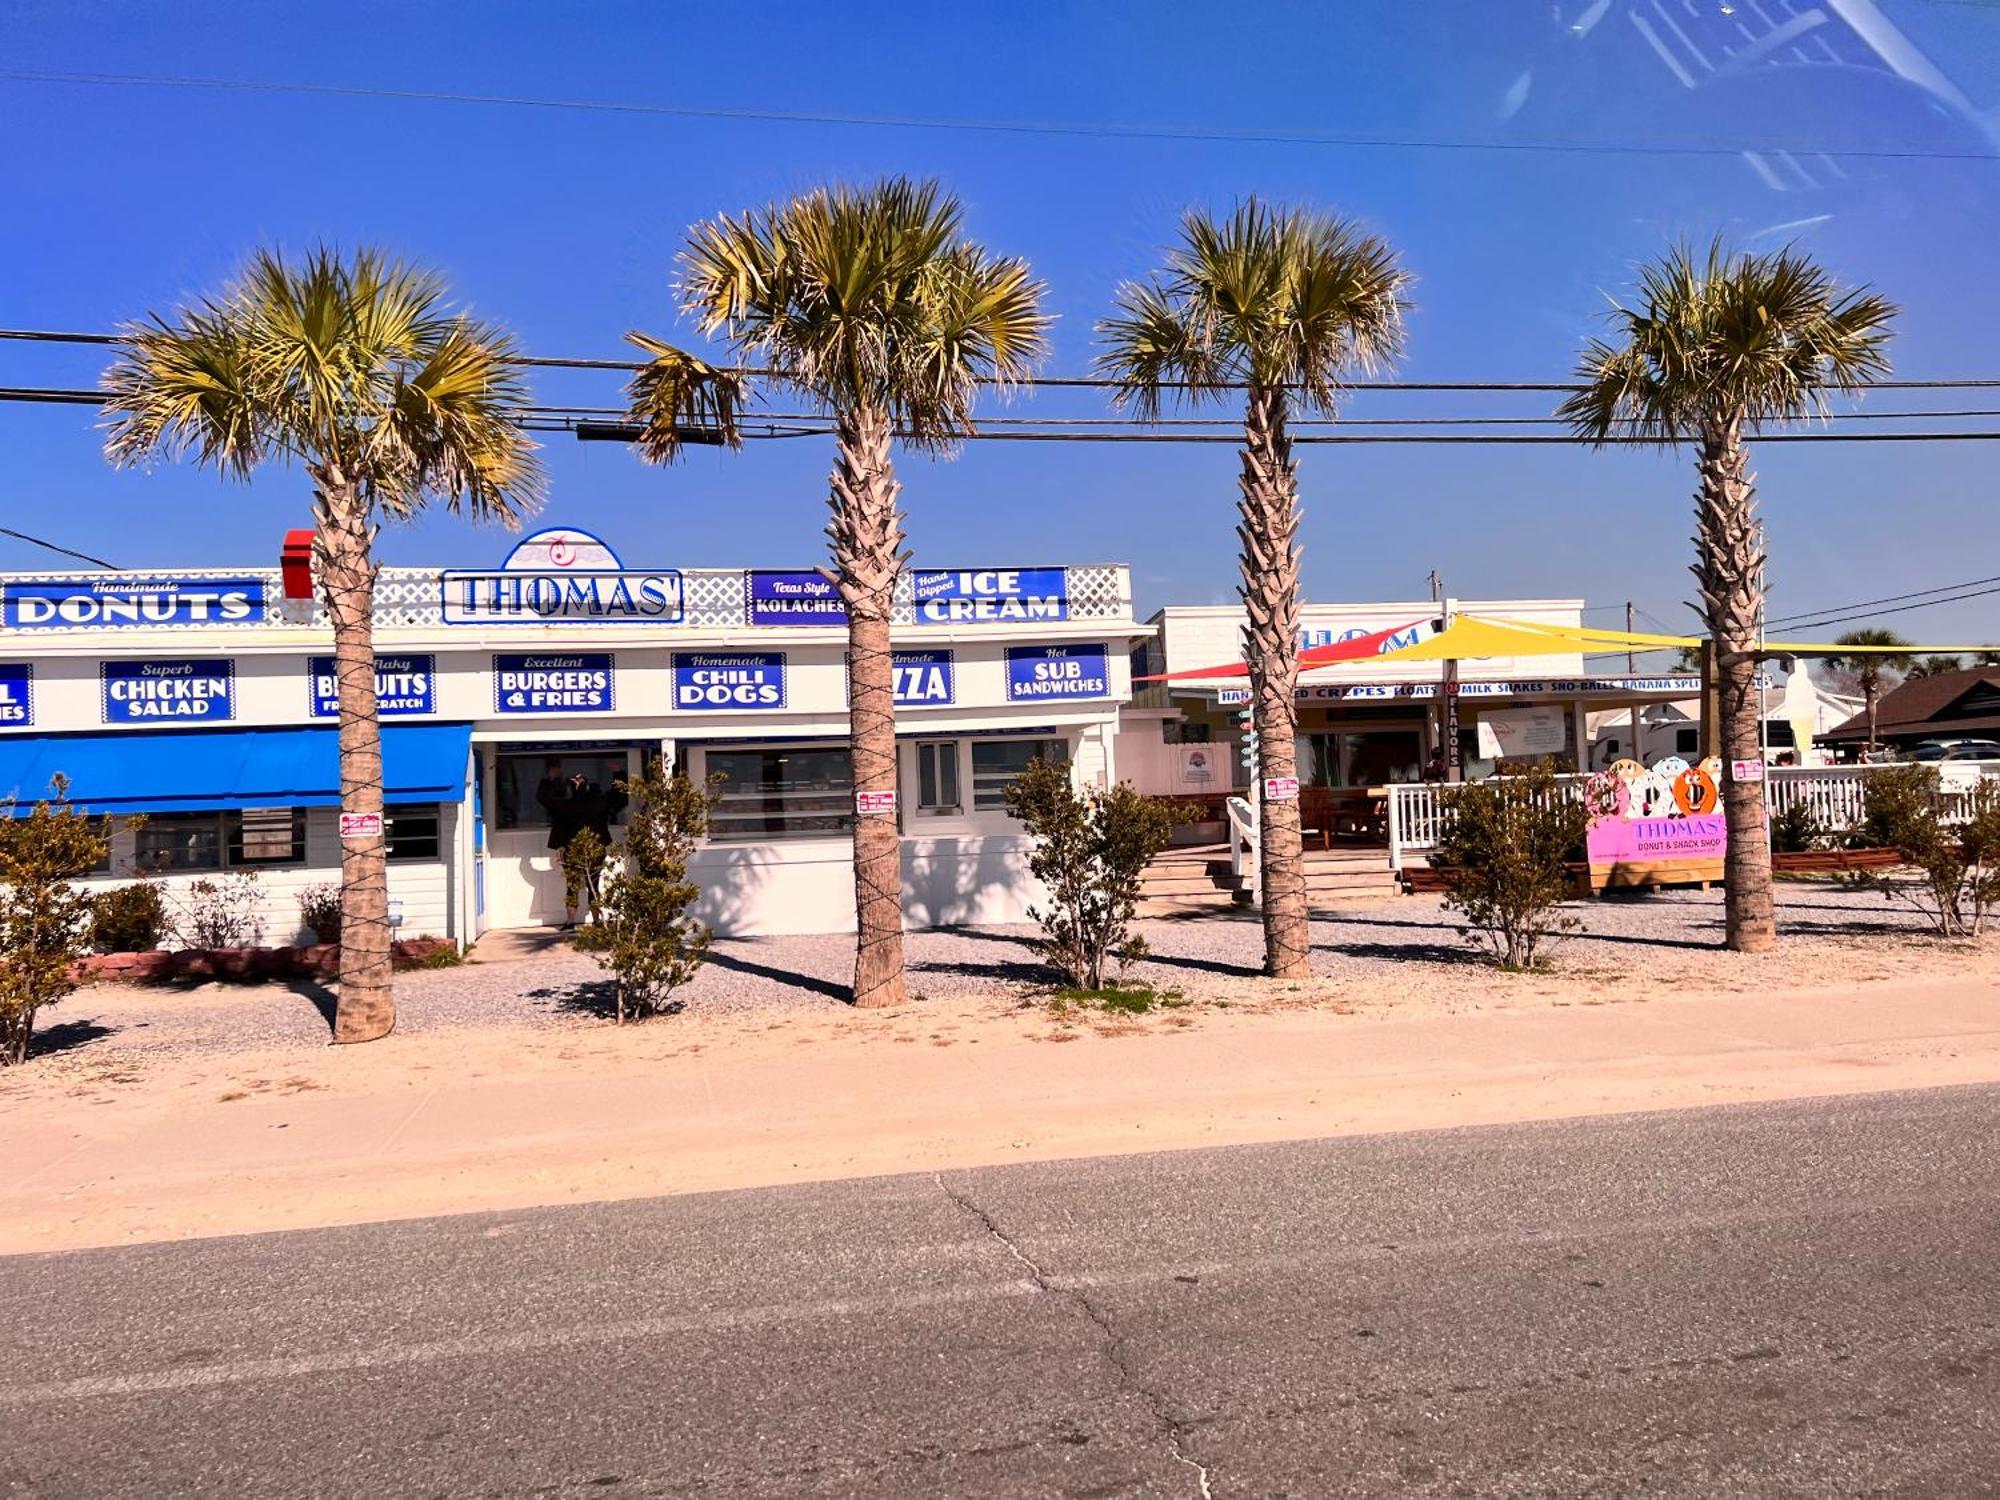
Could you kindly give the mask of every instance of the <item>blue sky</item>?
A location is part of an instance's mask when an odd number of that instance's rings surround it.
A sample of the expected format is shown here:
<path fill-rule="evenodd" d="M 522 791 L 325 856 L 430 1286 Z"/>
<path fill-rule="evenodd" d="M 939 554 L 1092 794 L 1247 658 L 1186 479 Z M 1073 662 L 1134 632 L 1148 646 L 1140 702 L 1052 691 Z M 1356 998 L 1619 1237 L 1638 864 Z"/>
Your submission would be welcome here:
<path fill-rule="evenodd" d="M 1872 281 L 1904 304 L 1895 362 L 1910 377 L 2000 376 L 1991 247 L 2000 237 L 2000 162 L 1948 158 L 2000 151 L 2000 7 L 1936 0 L 1829 5 L 1825 67 L 1709 75 L 1696 64 L 1732 20 L 1714 0 L 1351 0 L 1347 4 L 667 7 L 629 4 L 169 5 L 13 4 L 0 7 L 0 67 L 636 102 L 706 108 L 1145 126 L 1600 149 L 1514 151 L 798 124 L 435 102 L 0 80 L 1 176 L 10 229 L 0 240 L 0 326 L 100 330 L 220 284 L 258 243 L 376 242 L 439 266 L 479 313 L 510 323 L 533 352 L 616 356 L 629 326 L 678 337 L 667 283 L 686 225 L 835 178 L 934 173 L 964 196 L 978 237 L 1034 262 L 1059 316 L 1050 373 L 1081 373 L 1113 288 L 1152 266 L 1182 207 L 1251 193 L 1316 202 L 1359 216 L 1397 243 L 1417 278 L 1406 379 L 1560 380 L 1611 290 L 1676 234 L 1805 243 L 1844 278 Z M 1460 595 L 1584 595 L 1610 620 L 1630 597 L 1655 620 L 1685 626 L 1691 465 L 1672 456 L 1559 448 L 1303 447 L 1307 594 L 1318 599 L 1420 598 L 1432 568 Z M 922 563 L 1127 560 L 1145 606 L 1233 597 L 1232 449 L 986 443 L 949 462 L 903 461 L 911 540 Z M 1756 455 L 1774 556 L 1774 615 L 1999 573 L 1998 444 L 1767 446 Z M 87 410 L 0 405 L 0 521 L 138 566 L 260 563 L 307 513 L 298 476 L 271 469 L 245 487 L 181 466 L 119 475 L 104 467 Z M 550 520 L 596 528 L 630 561 L 690 566 L 807 564 L 820 556 L 828 447 L 821 440 L 770 443 L 652 471 L 621 447 L 549 437 Z M 501 556 L 508 541 L 440 515 L 383 541 L 387 560 L 472 565 Z M 1355 396 L 1353 415 L 1546 415 L 1546 398 Z M 0 344 L 3 385 L 93 384 L 98 353 Z M 1929 640 L 2000 639 L 1999 596 L 1884 621 Z M 1012 416 L 1097 414 L 1096 393 L 1050 394 L 987 410 Z M 547 401 L 609 404 L 606 376 L 548 375 L 536 387 Z M 1896 156 L 1744 160 L 1743 143 L 1848 147 Z M 0 538 L 0 568 L 51 567 L 48 557 Z M 1781 19 L 1804 0 L 1741 0 Z M 1953 393 L 1911 393 L 1907 406 L 1942 406 Z"/>

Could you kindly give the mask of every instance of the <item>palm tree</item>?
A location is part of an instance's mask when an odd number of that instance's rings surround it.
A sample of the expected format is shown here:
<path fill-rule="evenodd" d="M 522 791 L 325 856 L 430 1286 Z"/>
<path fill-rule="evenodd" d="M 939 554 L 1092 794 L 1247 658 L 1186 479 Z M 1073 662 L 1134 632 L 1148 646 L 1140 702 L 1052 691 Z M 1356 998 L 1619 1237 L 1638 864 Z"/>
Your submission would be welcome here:
<path fill-rule="evenodd" d="M 831 572 L 848 617 L 850 727 L 854 791 L 894 793 L 897 783 L 889 613 L 897 579 L 907 559 L 890 444 L 895 437 L 921 452 L 949 453 L 970 433 L 975 390 L 983 380 L 1007 386 L 1025 376 L 1046 351 L 1043 289 L 1023 260 L 994 256 L 963 233 L 963 206 L 935 182 L 893 178 L 865 187 L 833 186 L 735 217 L 721 216 L 693 227 L 681 257 L 680 306 L 705 335 L 720 336 L 774 386 L 801 394 L 833 413 L 838 441 L 830 492 Z M 631 339 L 654 357 L 630 385 L 633 419 L 644 425 L 641 452 L 653 462 L 670 461 L 693 432 L 735 441 L 741 378 L 642 334 Z M 901 847 L 894 815 L 856 816 L 853 834 L 857 929 L 853 998 L 857 1006 L 894 1005 L 906 998 L 901 913 Z"/>
<path fill-rule="evenodd" d="M 1912 643 L 1891 629 L 1864 628 L 1848 632 L 1836 638 L 1834 644 L 1848 648 L 1843 654 L 1826 658 L 1830 667 L 1851 672 L 1863 697 L 1867 724 L 1867 749 L 1871 754 L 1877 747 L 1877 727 L 1878 709 L 1886 674 L 1902 674 L 1909 657 L 1895 648 L 1908 648 Z M 1956 658 L 1931 658 L 1932 661 L 1949 660 L 1951 669 L 1957 666 Z M 1922 671 L 1911 670 L 1909 675 L 1928 675 Z"/>
<path fill-rule="evenodd" d="M 120 355 L 105 376 L 108 457 L 119 466 L 185 454 L 229 477 L 246 478 L 266 460 L 296 461 L 313 487 L 316 575 L 334 637 L 342 811 L 381 815 L 383 795 L 373 649 L 374 540 L 383 520 L 406 521 L 435 498 L 453 511 L 512 524 L 539 501 L 542 471 L 509 414 L 525 397 L 510 336 L 447 306 L 447 286 L 437 275 L 366 248 L 348 257 L 322 246 L 295 264 L 273 250 L 256 253 L 243 276 L 217 296 L 125 329 Z M 386 1035 L 394 1026 L 385 839 L 379 835 L 342 842 L 341 943 L 335 1041 L 360 1042 Z"/>
<path fill-rule="evenodd" d="M 1966 665 L 1961 657 L 1948 654 L 1936 654 L 1908 660 L 1904 673 L 1907 678 L 1914 679 L 1935 676 L 1963 670 Z"/>
<path fill-rule="evenodd" d="M 1143 419 L 1156 419 L 1167 395 L 1192 405 L 1242 389 L 1246 408 L 1239 485 L 1240 593 L 1246 609 L 1245 641 L 1262 778 L 1291 778 L 1295 772 L 1299 575 L 1297 470 L 1287 429 L 1292 410 L 1331 414 L 1345 379 L 1389 365 L 1402 351 L 1408 277 L 1389 244 L 1353 222 L 1310 209 L 1266 204 L 1251 198 L 1220 220 L 1199 209 L 1187 212 L 1160 274 L 1119 288 L 1115 315 L 1099 325 L 1105 345 L 1097 366 Z M 1260 868 L 1267 974 L 1283 978 L 1309 975 L 1309 929 L 1297 800 L 1271 800 L 1260 792 Z"/>
<path fill-rule="evenodd" d="M 1598 444 L 1616 435 L 1667 446 L 1693 441 L 1698 447 L 1697 558 L 1700 610 L 1715 647 L 1725 762 L 1760 759 L 1756 668 L 1765 600 L 1766 562 L 1761 525 L 1756 518 L 1745 433 L 1826 412 L 1828 390 L 1849 391 L 1886 373 L 1892 303 L 1864 289 L 1843 290 L 1809 258 L 1791 248 L 1764 255 L 1730 255 L 1718 239 L 1702 258 L 1683 245 L 1641 272 L 1638 306 L 1613 305 L 1610 317 L 1618 339 L 1588 343 L 1576 370 L 1582 385 L 1558 410 L 1579 436 Z M 1776 943 L 1765 801 L 1761 782 L 1736 779 L 1725 765 L 1727 946 L 1738 951 L 1764 951 Z"/>

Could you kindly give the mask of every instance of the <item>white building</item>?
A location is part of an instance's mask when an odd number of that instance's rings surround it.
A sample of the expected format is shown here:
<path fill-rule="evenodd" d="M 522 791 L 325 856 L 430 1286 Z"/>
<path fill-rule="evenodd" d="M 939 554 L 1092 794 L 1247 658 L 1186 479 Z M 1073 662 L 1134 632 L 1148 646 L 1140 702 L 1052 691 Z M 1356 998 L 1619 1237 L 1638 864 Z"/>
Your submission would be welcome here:
<path fill-rule="evenodd" d="M 534 792 L 548 762 L 607 784 L 657 751 L 698 777 L 724 776 L 713 829 L 691 872 L 705 891 L 700 913 L 723 933 L 839 932 L 853 923 L 844 618 L 832 588 L 812 570 L 685 570 L 629 567 L 587 532 L 539 531 L 491 570 L 382 569 L 376 594 L 376 646 L 390 820 L 391 893 L 402 935 L 470 939 L 484 930 L 560 920 L 563 881 Z M 222 870 L 256 870 L 264 897 L 264 942 L 299 938 L 297 890 L 337 878 L 339 849 L 330 630 L 315 599 L 287 597 L 280 568 L 167 572 L 0 575 L 0 793 L 32 802 L 58 771 L 70 777 L 72 799 L 93 811 L 146 814 L 144 826 L 118 830 L 106 883 L 147 874 L 179 887 Z M 1088 783 L 1111 780 L 1119 708 L 1128 700 L 1132 609 L 1127 569 L 1106 565 L 910 570 L 900 582 L 894 622 L 906 921 L 913 926 L 1022 919 L 1032 892 L 1018 828 L 1001 808 L 1004 785 L 1034 755 L 1066 758 Z"/>

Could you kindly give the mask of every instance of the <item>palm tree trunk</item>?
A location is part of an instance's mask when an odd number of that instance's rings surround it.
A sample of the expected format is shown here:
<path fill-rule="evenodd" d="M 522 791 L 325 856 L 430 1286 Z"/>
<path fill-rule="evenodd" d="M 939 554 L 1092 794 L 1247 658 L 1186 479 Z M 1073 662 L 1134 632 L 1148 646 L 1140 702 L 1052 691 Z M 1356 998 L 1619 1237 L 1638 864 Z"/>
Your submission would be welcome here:
<path fill-rule="evenodd" d="M 1873 674 L 1868 674 L 1863 681 L 1867 728 L 1867 741 L 1866 750 L 1868 757 L 1872 758 L 1877 748 L 1879 681 Z"/>
<path fill-rule="evenodd" d="M 333 629 L 338 711 L 338 740 L 342 814 L 382 815 L 384 807 L 382 760 L 372 634 L 375 567 L 372 558 L 372 531 L 362 488 L 335 465 L 315 469 L 318 564 L 323 598 Z M 335 1043 L 366 1042 L 385 1036 L 395 1027 L 384 835 L 341 839 L 342 880 L 338 998 L 334 1024 Z"/>
<path fill-rule="evenodd" d="M 906 558 L 890 450 L 891 428 L 886 411 L 865 406 L 841 413 L 837 427 L 838 455 L 831 479 L 829 532 L 837 583 L 849 620 L 849 705 L 853 784 L 856 794 L 897 791 L 890 615 L 895 582 Z M 902 859 L 898 816 L 892 812 L 856 816 L 853 842 L 857 935 L 853 1001 L 859 1007 L 896 1006 L 906 999 L 901 905 Z"/>
<path fill-rule="evenodd" d="M 1723 801 L 1727 832 L 1725 867 L 1726 944 L 1737 952 L 1762 952 L 1776 946 L 1776 933 L 1764 782 L 1736 779 L 1733 762 L 1761 760 L 1759 703 L 1756 684 L 1758 638 L 1765 590 L 1765 560 L 1760 529 L 1754 517 L 1754 490 L 1739 416 L 1704 427 L 1700 451 L 1696 572 L 1707 626 L 1716 646 L 1722 737 Z"/>
<path fill-rule="evenodd" d="M 1252 389 L 1247 400 L 1239 508 L 1241 588 L 1247 618 L 1245 643 L 1259 753 L 1260 871 L 1266 974 L 1284 978 L 1308 978 L 1310 938 L 1302 855 L 1300 805 L 1296 798 L 1274 801 L 1264 795 L 1267 780 L 1296 776 L 1296 685 L 1298 673 L 1298 589 L 1299 577 L 1297 479 L 1287 429 L 1287 398 L 1282 387 Z"/>

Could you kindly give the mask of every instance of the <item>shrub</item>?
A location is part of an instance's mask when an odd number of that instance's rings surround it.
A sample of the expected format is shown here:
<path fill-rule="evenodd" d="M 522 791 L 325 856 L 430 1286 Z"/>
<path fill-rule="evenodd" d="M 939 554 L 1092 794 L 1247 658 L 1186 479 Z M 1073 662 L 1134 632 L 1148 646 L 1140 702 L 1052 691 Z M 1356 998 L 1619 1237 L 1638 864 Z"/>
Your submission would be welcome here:
<path fill-rule="evenodd" d="M 336 944 L 340 941 L 341 923 L 341 889 L 336 883 L 320 883 L 305 887 L 297 894 L 301 920 L 321 944 Z"/>
<path fill-rule="evenodd" d="M 602 879 L 591 922 L 577 933 L 577 948 L 590 952 L 616 977 L 616 1020 L 657 1015 L 668 1009 L 673 991 L 691 980 L 700 969 L 712 941 L 712 930 L 686 913 L 701 891 L 686 875 L 695 844 L 707 833 L 710 792 L 655 760 L 642 777 L 618 785 L 631 801 L 625 841 Z M 569 848 L 585 838 L 598 842 L 586 829 Z"/>
<path fill-rule="evenodd" d="M 1889 899 L 1904 899 L 1926 915 L 1943 937 L 1977 937 L 1987 911 L 2000 899 L 2000 785 L 1982 777 L 1970 795 L 1969 817 L 1963 822 L 1946 822 L 1941 804 L 1939 772 L 1933 765 L 1909 764 L 1873 772 L 1867 779 L 1863 826 L 1877 845 L 1894 849 L 1905 862 L 1921 871 L 1921 881 L 1874 872 L 1860 872 L 1851 880 L 1854 885 L 1881 891 Z"/>
<path fill-rule="evenodd" d="M 1803 853 L 1818 847 L 1828 839 L 1828 832 L 1810 806 L 1802 801 L 1792 803 L 1771 820 L 1771 840 L 1774 853 Z"/>
<path fill-rule="evenodd" d="M 105 953 L 144 952 L 157 948 L 169 925 L 169 915 L 159 882 L 141 880 L 125 886 L 97 892 L 91 898 L 92 909 L 91 944 L 96 951 Z"/>
<path fill-rule="evenodd" d="M 561 851 L 560 860 L 565 886 L 564 900 L 566 909 L 573 912 L 578 906 L 588 906 L 590 920 L 596 922 L 598 915 L 600 890 L 608 853 L 605 843 L 592 828 L 584 828 L 575 833 Z"/>
<path fill-rule="evenodd" d="M 1580 925 L 1557 910 L 1570 889 L 1566 863 L 1584 843 L 1591 813 L 1582 801 L 1570 796 L 1545 765 L 1517 776 L 1469 783 L 1442 793 L 1445 813 L 1432 862 L 1451 871 L 1443 903 L 1465 915 L 1467 937 L 1475 934 L 1507 968 L 1532 968 L 1547 943 Z"/>
<path fill-rule="evenodd" d="M 193 881 L 186 889 L 173 920 L 174 936 L 184 948 L 202 950 L 253 947 L 261 933 L 257 874 L 245 871 Z"/>
<path fill-rule="evenodd" d="M 1167 844 L 1176 817 L 1169 803 L 1139 794 L 1124 783 L 1107 790 L 1076 791 L 1068 766 L 1035 759 L 1005 790 L 1006 806 L 1032 839 L 1029 868 L 1048 890 L 1046 904 L 1029 908 L 1028 914 L 1043 930 L 1038 949 L 1071 986 L 1091 991 L 1103 989 L 1106 960 L 1115 956 L 1122 968 L 1147 952 L 1143 939 L 1130 931 L 1144 869 Z"/>
<path fill-rule="evenodd" d="M 66 778 L 58 774 L 50 784 L 50 798 L 38 802 L 24 818 L 12 797 L 0 805 L 0 1066 L 25 1061 L 36 1013 L 77 988 L 79 961 L 87 955 L 93 915 L 92 897 L 68 883 L 97 866 L 109 853 L 109 821 L 91 819 L 68 805 Z"/>

